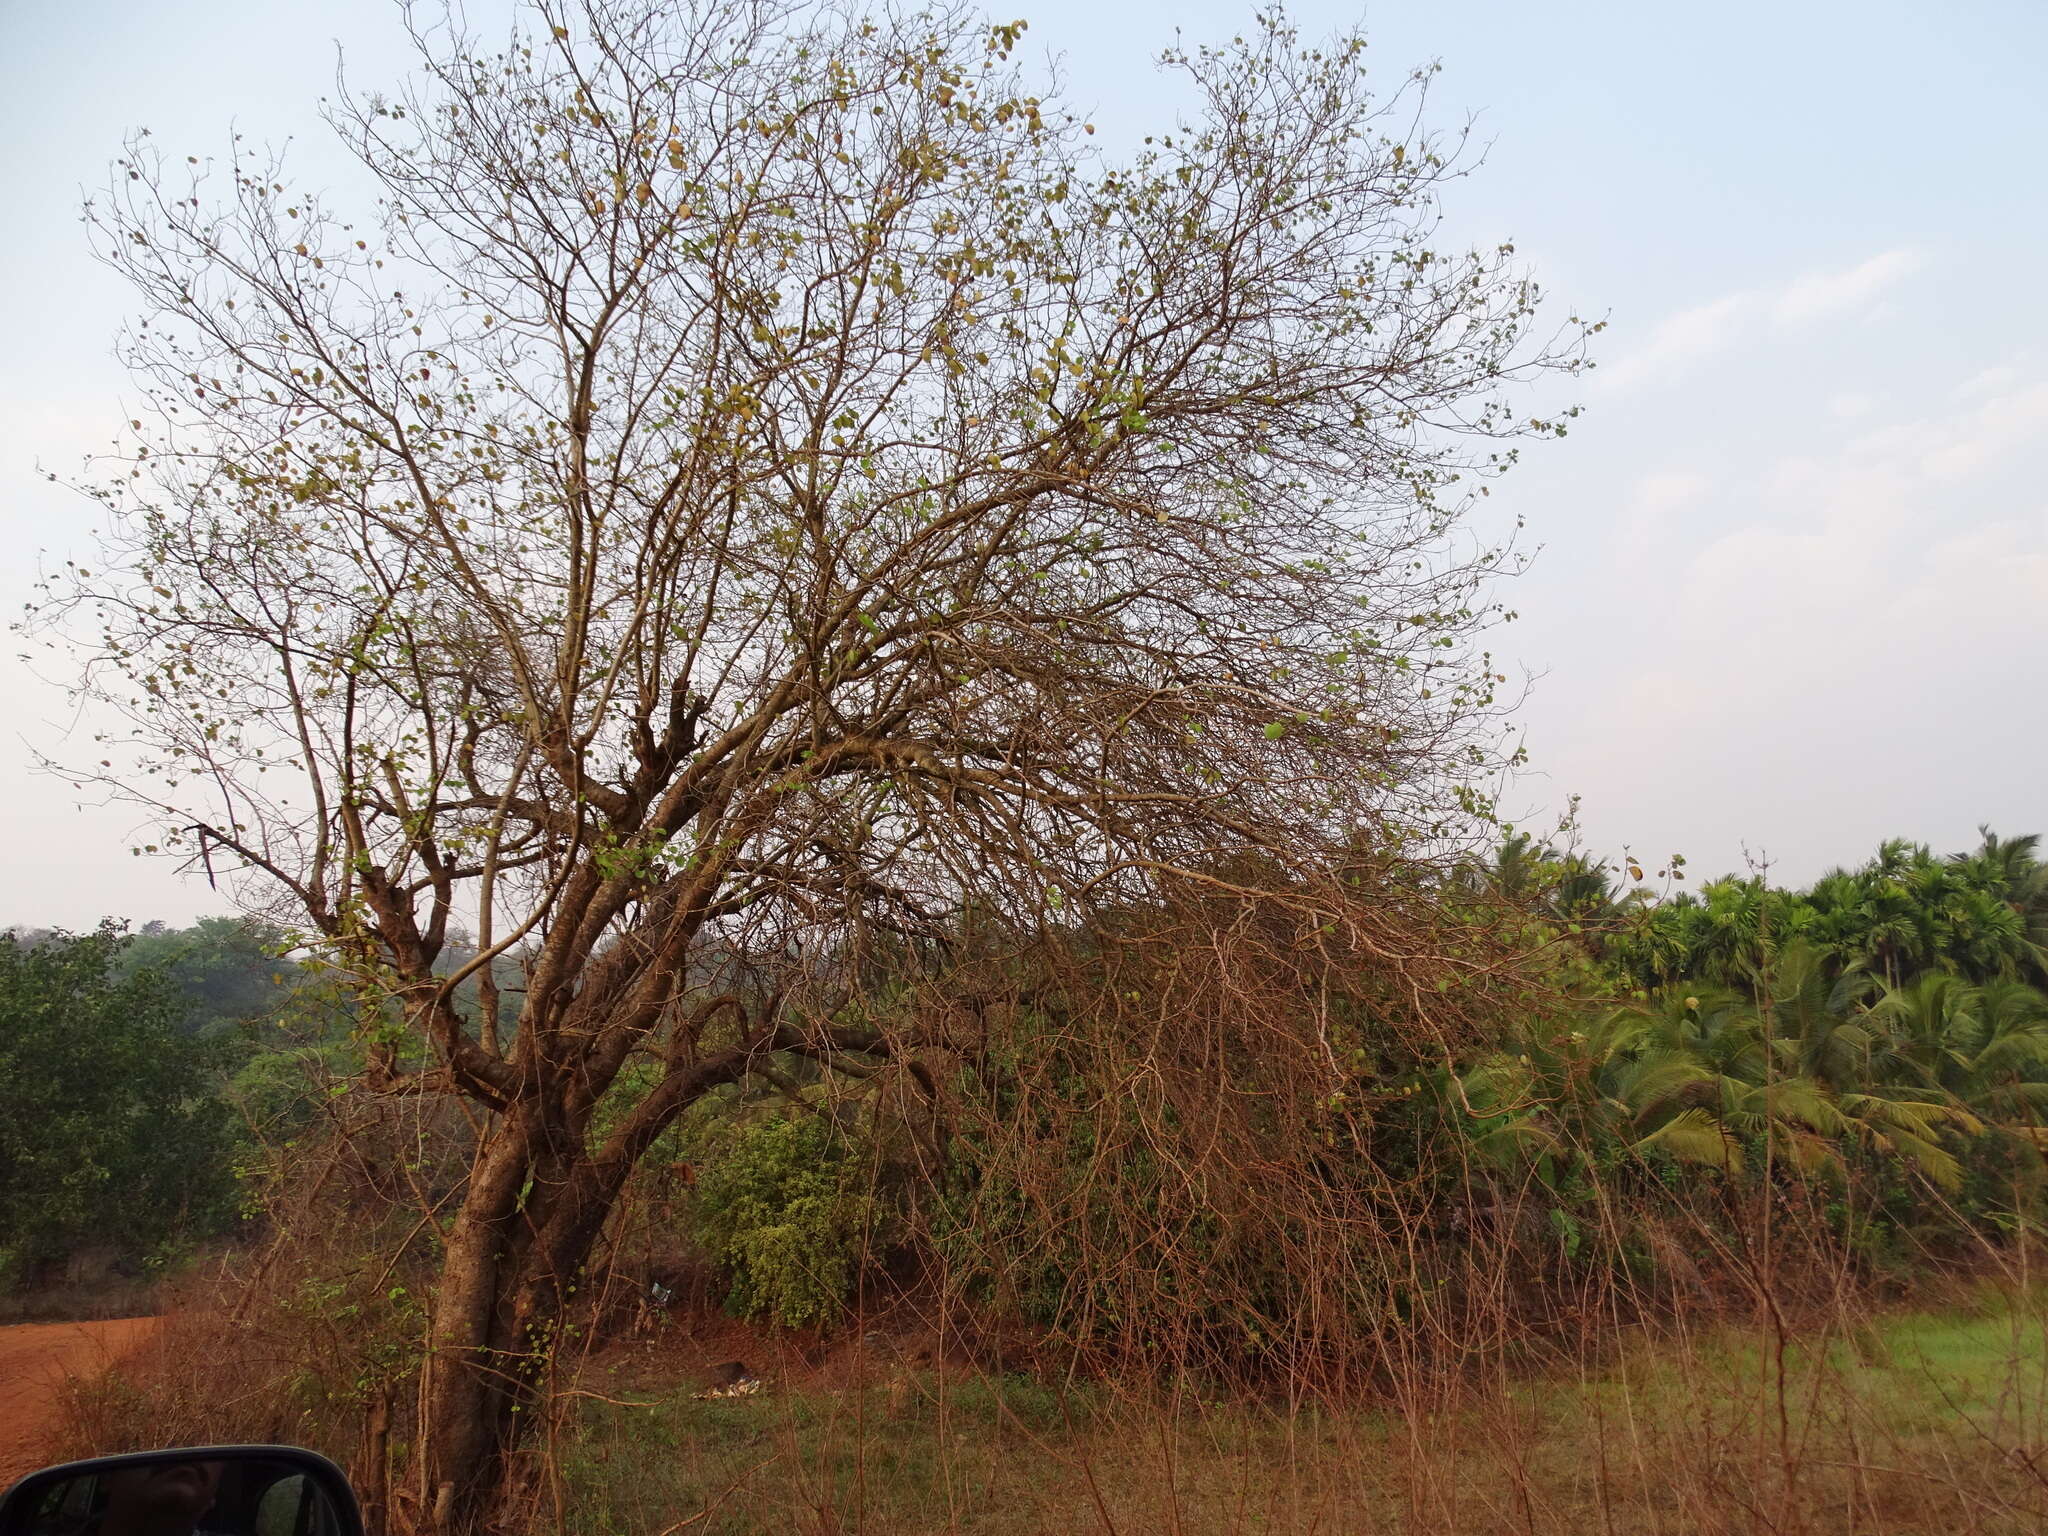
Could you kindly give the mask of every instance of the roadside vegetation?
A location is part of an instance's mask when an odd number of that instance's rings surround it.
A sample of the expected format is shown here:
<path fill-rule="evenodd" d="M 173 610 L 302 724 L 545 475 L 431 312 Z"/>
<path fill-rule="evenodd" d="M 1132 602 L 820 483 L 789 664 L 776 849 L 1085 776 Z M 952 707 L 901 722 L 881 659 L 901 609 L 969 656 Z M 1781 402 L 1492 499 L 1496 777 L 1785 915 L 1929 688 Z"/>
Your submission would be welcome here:
<path fill-rule="evenodd" d="M 1855 1530 L 1996 1523 L 2034 1506 L 2033 1286 L 2048 1059 L 2042 860 L 2026 837 L 1943 858 L 1904 843 L 1799 892 L 1552 848 L 1503 823 L 1496 794 L 1522 764 L 1490 635 L 1520 557 L 1493 482 L 1577 419 L 1565 396 L 1603 324 L 1552 304 L 1513 245 L 1448 242 L 1445 202 L 1475 168 L 1462 136 L 1428 126 L 1428 70 L 1381 79 L 1357 33 L 1311 41 L 1271 10 L 1222 45 L 1167 51 L 1180 115 L 1113 147 L 1028 59 L 1023 21 L 706 0 L 534 0 L 505 38 L 471 36 L 459 7 L 399 6 L 417 66 L 390 94 L 338 87 L 326 119 L 376 196 L 345 209 L 248 135 L 211 161 L 132 136 L 85 223 L 140 310 L 121 346 L 141 403 L 79 486 L 105 513 L 100 550 L 52 574 L 25 632 L 77 662 L 79 707 L 103 734 L 76 776 L 126 800 L 262 923 L 17 937 L 0 953 L 9 1006 L 6 1263 L 31 1286 L 101 1241 L 132 1265 L 203 1253 L 153 1351 L 76 1398 L 66 1449 L 166 1437 L 310 1442 L 348 1464 L 380 1536 L 733 1527 L 1206 1529 L 1643 1527 L 1665 1474 L 1698 1489 L 1651 1528 L 1800 1530 L 1847 1497 Z M 1993 1287 L 1924 1392 L 1901 1385 L 1885 1302 L 1976 1277 Z M 677 1381 L 741 1350 L 770 1375 L 758 1401 L 679 1399 Z"/>
<path fill-rule="evenodd" d="M 1989 1286 L 1912 1314 L 1875 1316 L 1845 1338 L 1820 1323 L 1778 1361 L 1742 1329 L 1713 1324 L 1697 1335 L 1634 1339 L 1605 1363 L 1533 1370 L 1496 1392 L 1465 1390 L 1422 1413 L 1208 1399 L 1192 1391 L 1133 1401 L 1011 1377 L 899 1378 L 856 1390 L 707 1404 L 678 1393 L 621 1390 L 585 1408 L 561 1465 L 561 1530 L 594 1534 L 657 1531 L 692 1515 L 707 1532 L 850 1530 L 1016 1534 L 1049 1531 L 1351 1532 L 1714 1532 L 1741 1530 L 2022 1532 L 2037 1528 L 2048 1499 L 2034 1455 L 2048 1402 L 2039 1310 Z"/>
<path fill-rule="evenodd" d="M 2041 1304 L 2033 1275 L 2044 1185 L 2038 1110 L 2048 1083 L 2036 842 L 1992 834 L 1948 858 L 1899 842 L 1802 890 L 1735 875 L 1656 900 L 1621 861 L 1560 854 L 1513 835 L 1454 878 L 1476 926 L 1510 923 L 1546 964 L 1529 1013 L 1433 1062 L 1354 1061 L 1314 1174 L 1331 1193 L 1366 1184 L 1404 1236 L 1398 1262 L 1379 1244 L 1381 1288 L 1349 1299 L 1380 1314 L 1306 1330 L 1288 1311 L 1330 1278 L 1274 1219 L 1207 1169 L 1206 1211 L 1154 1161 L 1130 1094 L 1105 1106 L 1058 1048 L 1031 1054 L 1041 1077 L 963 1064 L 936 1088 L 948 1110 L 943 1177 L 927 1177 L 931 1128 L 884 1077 L 829 1081 L 792 1052 L 685 1116 L 628 1192 L 561 1350 L 524 1519 L 579 1532 L 652 1530 L 699 1512 L 703 1529 L 1565 1530 L 1595 1519 L 1643 1530 L 2025 1530 L 2044 1513 Z M 219 1131 L 212 1167 L 255 1215 L 235 1227 L 228 1280 L 199 1283 L 155 1350 L 75 1400 L 67 1449 L 104 1448 L 168 1420 L 190 1435 L 316 1442 L 356 1466 L 393 1464 L 430 1284 L 414 1210 L 460 1180 L 461 1132 L 331 1088 L 365 1071 L 373 1033 L 292 1045 L 276 1024 L 306 1002 L 287 986 L 181 1111 Z M 770 1383 L 757 1398 L 697 1401 L 709 1365 L 744 1356 Z M 292 1107 L 289 1137 L 251 1135 L 249 1082 Z M 102 989 L 120 944 L 103 934 L 75 983 Z M 1984 892 L 2000 903 L 2002 947 L 1981 942 Z M 294 974 L 252 949 L 243 980 Z M 1286 1201 L 1290 1172 L 1252 1171 Z"/>

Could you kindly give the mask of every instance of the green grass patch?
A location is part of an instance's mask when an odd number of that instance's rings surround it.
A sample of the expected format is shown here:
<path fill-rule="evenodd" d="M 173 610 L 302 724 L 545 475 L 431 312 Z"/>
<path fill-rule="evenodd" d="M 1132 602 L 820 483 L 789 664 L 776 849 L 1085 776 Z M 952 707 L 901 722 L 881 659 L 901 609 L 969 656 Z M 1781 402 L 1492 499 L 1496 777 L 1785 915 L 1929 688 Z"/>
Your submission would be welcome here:
<path fill-rule="evenodd" d="M 1774 1338 L 1734 1328 L 1688 1337 L 1639 1338 L 1602 1369 L 1524 1377 L 1499 1390 L 1418 1393 L 1407 1406 L 1339 1412 L 1155 1398 L 1133 1401 L 1011 1377 L 948 1381 L 924 1372 L 841 1393 L 777 1391 L 750 1399 L 696 1402 L 680 1391 L 632 1408 L 589 1403 L 565 1456 L 567 1527 L 578 1536 L 653 1536 L 688 1519 L 688 1532 L 947 1533 L 999 1536 L 1061 1531 L 1533 1533 L 1766 1531 L 2015 1535 L 2048 1527 L 2048 1481 L 2035 1470 L 2047 1444 L 2048 1356 L 2038 1304 L 1989 1292 L 1960 1306 L 1881 1317 L 1788 1341 L 1781 1355 Z"/>

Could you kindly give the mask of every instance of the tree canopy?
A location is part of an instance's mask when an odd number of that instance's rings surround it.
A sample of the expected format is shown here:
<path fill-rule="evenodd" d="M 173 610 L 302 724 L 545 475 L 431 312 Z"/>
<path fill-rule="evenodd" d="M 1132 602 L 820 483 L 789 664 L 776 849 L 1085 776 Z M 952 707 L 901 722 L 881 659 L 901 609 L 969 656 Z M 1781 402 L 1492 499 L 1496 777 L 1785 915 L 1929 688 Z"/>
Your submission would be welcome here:
<path fill-rule="evenodd" d="M 0 1262 L 29 1266 L 88 1244 L 134 1256 L 169 1237 L 194 1235 L 215 1228 L 232 1211 L 231 1126 L 217 1095 L 220 1051 L 180 1028 L 186 1010 L 175 986 L 160 970 L 121 970 L 124 938 L 110 923 L 90 934 L 49 933 L 33 944 L 0 933 Z"/>
<path fill-rule="evenodd" d="M 379 190 L 375 208 L 341 209 L 239 138 L 217 159 L 132 142 L 88 224 L 145 308 L 123 351 L 148 401 L 98 493 L 114 519 L 103 560 L 58 582 L 51 611 L 84 619 L 89 692 L 129 722 L 105 776 L 161 813 L 160 847 L 201 859 L 356 978 L 398 1034 L 369 1064 L 376 1091 L 462 1094 L 487 1117 L 439 1287 L 418 1496 L 458 1524 L 476 1515 L 548 1328 L 622 1180 L 678 1112 L 779 1050 L 905 1054 L 841 1013 L 864 954 L 945 952 L 977 911 L 1026 944 L 1194 888 L 1282 906 L 1401 972 L 1417 1006 L 1447 967 L 1426 882 L 1373 902 L 1342 872 L 1469 837 L 1502 751 L 1486 586 L 1514 557 L 1466 515 L 1521 440 L 1566 430 L 1517 406 L 1521 384 L 1576 365 L 1587 324 L 1549 322 L 1512 246 L 1458 249 L 1438 226 L 1460 146 L 1419 126 L 1423 75 L 1374 91 L 1358 35 L 1308 46 L 1275 14 L 1224 46 L 1164 54 L 1189 103 L 1184 121 L 1116 154 L 1013 58 L 1025 25 L 787 5 L 540 0 L 500 48 L 410 8 L 421 72 L 395 96 L 341 94 L 329 121 Z M 660 1063 L 657 1084 L 620 1117 L 595 1113 L 634 1058 Z M 476 939 L 461 967 L 442 964 L 458 927 Z"/>

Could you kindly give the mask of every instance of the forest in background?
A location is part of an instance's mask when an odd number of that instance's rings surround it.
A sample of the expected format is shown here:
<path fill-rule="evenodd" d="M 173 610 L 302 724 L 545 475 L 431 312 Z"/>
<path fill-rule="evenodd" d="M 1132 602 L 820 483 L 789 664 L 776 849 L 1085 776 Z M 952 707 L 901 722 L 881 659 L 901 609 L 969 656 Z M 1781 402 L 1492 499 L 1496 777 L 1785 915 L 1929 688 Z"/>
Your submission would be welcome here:
<path fill-rule="evenodd" d="M 916 1511 L 965 1467 L 1000 1485 L 1007 1422 L 1120 1472 L 1117 1508 L 1171 1496 L 1224 1530 L 1206 1437 L 1248 1447 L 1265 1501 L 1335 1499 L 1329 1518 L 1401 1501 L 1317 1461 L 1312 1484 L 1253 1406 L 1274 1394 L 1411 1409 L 1421 1382 L 1448 1415 L 1435 1462 L 1382 1444 L 1371 1456 L 1411 1478 L 1470 1475 L 1477 1445 L 1527 1443 L 1538 1501 L 1591 1497 L 1567 1421 L 1603 1422 L 1602 1399 L 1550 1396 L 1545 1410 L 1470 1407 L 1471 1336 L 1493 1330 L 1525 1376 L 1567 1359 L 1651 1374 L 1629 1454 L 1658 1463 L 1599 1475 L 1600 1500 L 1664 1499 L 1695 1449 L 1653 1454 L 1666 1401 L 1745 1425 L 1773 1368 L 1739 1339 L 1759 1293 L 1779 1310 L 1777 1389 L 1792 1391 L 1798 1444 L 1827 1444 L 1879 1397 L 1917 1425 L 1996 1426 L 2035 1394 L 2030 1313 L 1972 1301 L 1985 1322 L 1883 1321 L 1882 1298 L 1954 1295 L 1955 1278 L 2021 1273 L 2043 1217 L 2048 1076 L 2048 872 L 2036 840 L 1986 830 L 1978 847 L 1945 856 L 1901 840 L 1799 889 L 1733 874 L 1686 889 L 1682 859 L 1668 860 L 1655 896 L 1633 860 L 1601 861 L 1513 833 L 1455 877 L 1469 922 L 1546 957 L 1515 1012 L 1436 1059 L 1375 1045 L 1362 1008 L 1310 1169 L 1248 1169 L 1252 1189 L 1188 1189 L 1146 1134 L 1144 1093 L 1103 1103 L 1085 1053 L 1053 1026 L 1009 1061 L 962 1063 L 922 1101 L 785 1052 L 685 1116 L 628 1190 L 557 1357 L 564 1422 L 541 1460 L 581 1508 L 556 1528 L 626 1531 L 695 1498 L 739 1532 L 795 1517 L 745 1451 L 768 1435 L 845 1502 L 875 1497 L 876 1529 L 924 1529 Z M 73 1403 L 72 1448 L 122 1442 L 140 1403 L 191 1438 L 279 1437 L 323 1445 L 384 1498 L 371 1466 L 404 1416 L 437 1222 L 470 1154 L 460 1126 L 361 1092 L 380 1035 L 264 925 L 214 918 L 184 930 L 16 931 L 0 942 L 0 980 L 10 1018 L 1 1113 L 9 1287 L 63 1290 L 66 1259 L 80 1250 L 170 1283 L 161 1294 L 232 1311 L 233 1343 L 205 1318 Z M 1361 1184 L 1406 1227 L 1407 1263 L 1379 1261 L 1374 1289 L 1319 1256 L 1298 1209 L 1303 1173 L 1328 1202 Z M 715 1347 L 782 1362 L 780 1404 L 701 1410 L 687 1398 Z M 1206 1425 L 1162 1475 L 1116 1447 L 1189 1429 L 1127 1418 L 1174 1380 L 1198 1381 Z M 1548 1528 L 1471 1489 L 1433 1516 L 1446 1529 Z M 1782 1456 L 1785 1498 L 1844 1497 L 1819 1450 Z M 1371 1316 L 1302 1330 L 1304 1303 L 1348 1305 L 1394 1324 L 1377 1351 L 1357 1349 Z M 818 1407 L 826 1380 L 880 1393 L 865 1431 Z M 223 1399 L 168 1354 L 198 1348 L 238 1389 Z M 1059 1477 L 1012 1490 L 1020 1510 L 1083 1496 Z M 1837 1380 L 1842 1339 L 1877 1362 L 1854 1390 Z M 902 1469 L 887 1494 L 858 1493 L 869 1455 Z M 1359 1455 L 1384 1431 L 1340 1417 L 1334 1442 Z M 1758 1252 L 1760 1201 L 1776 1211 L 1778 1252 Z M 1720 1510 L 1725 1464 L 1687 1495 Z M 656 1455 L 658 1432 L 695 1446 L 680 1464 Z M 981 1507 L 966 1529 L 1023 1530 Z M 1999 1507 L 2032 1509 L 2024 1478 Z M 1033 1005 L 1055 1026 L 1059 1004 L 1042 988 Z"/>
<path fill-rule="evenodd" d="M 2048 876 L 2036 836 L 2002 837 L 1987 828 L 1979 847 L 1945 856 L 1900 839 L 1799 889 L 1732 874 L 1685 889 L 1682 859 L 1662 871 L 1667 893 L 1650 895 L 1639 864 L 1561 852 L 1516 833 L 1461 875 L 1475 928 L 1514 922 L 1518 940 L 1546 956 L 1538 1001 L 1433 1061 L 1377 1054 L 1361 1025 L 1330 1108 L 1360 1111 L 1367 1137 L 1351 1151 L 1391 1166 L 1444 1136 L 1463 1144 L 1466 1213 L 1521 1201 L 1566 1266 L 1594 1257 L 1605 1204 L 1622 1196 L 1652 1211 L 1684 1169 L 1734 1187 L 1777 1169 L 1828 1189 L 1835 1232 L 1874 1273 L 1958 1248 L 1970 1233 L 2030 1231 L 2040 1215 L 2048 1071 Z M 111 919 L 92 934 L 17 929 L 0 940 L 0 1002 L 10 1021 L 0 1065 L 0 1272 L 11 1289 L 61 1286 L 66 1261 L 86 1250 L 130 1272 L 171 1268 L 212 1241 L 256 1242 L 279 1160 L 344 1131 L 343 1089 L 367 1073 L 381 1037 L 275 927 L 221 917 L 179 931 L 151 921 L 132 934 Z M 905 1272 L 911 1205 L 931 1201 L 914 1237 L 948 1252 L 934 1216 L 972 1230 L 980 1243 L 1023 1217 L 977 1177 L 996 1139 L 1028 1136 L 1024 1093 L 1037 1113 L 1059 1103 L 1060 1085 L 965 1069 L 942 1093 L 976 1101 L 969 1132 L 934 1150 L 885 1095 L 826 1081 L 799 1053 L 783 1053 L 678 1126 L 649 1183 L 685 1179 L 662 1198 L 663 1230 L 639 1240 L 706 1271 L 731 1312 L 792 1325 L 832 1323 L 866 1286 Z M 1075 1299 L 1108 1277 L 1089 1277 L 1083 1204 L 1049 1227 L 1008 1234 L 1033 1261 L 1005 1271 L 1005 1298 L 1040 1328 L 1081 1330 Z M 1069 1161 L 1048 1209 L 1100 1174 L 1098 1149 L 1069 1128 L 1066 1141 L 1031 1148 Z M 913 1164 L 930 1150 L 948 1159 L 938 1179 L 919 1184 Z M 1624 1250 L 1600 1262 L 1658 1262 Z"/>

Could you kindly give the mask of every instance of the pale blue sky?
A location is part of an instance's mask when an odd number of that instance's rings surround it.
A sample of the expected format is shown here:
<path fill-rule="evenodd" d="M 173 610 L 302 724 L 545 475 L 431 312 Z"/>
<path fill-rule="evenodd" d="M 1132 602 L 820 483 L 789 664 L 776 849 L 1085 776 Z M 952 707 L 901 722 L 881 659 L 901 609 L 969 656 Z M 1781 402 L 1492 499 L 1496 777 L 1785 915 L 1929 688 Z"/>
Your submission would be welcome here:
<path fill-rule="evenodd" d="M 1523 717 L 1534 768 L 1514 796 L 1533 822 L 1579 792 L 1589 843 L 1655 857 L 1677 849 L 1704 875 L 1767 849 L 1783 877 L 1802 880 L 1894 833 L 1960 847 L 1983 819 L 2008 832 L 2048 830 L 2048 733 L 2040 683 L 2048 652 L 2048 502 L 2035 461 L 2048 436 L 2048 303 L 2039 276 L 2048 239 L 2047 5 L 2040 0 L 1674 5 L 1414 0 L 1365 9 L 1374 54 L 1391 82 L 1413 64 L 1442 60 L 1431 118 L 1445 128 L 1476 114 L 1490 163 L 1454 193 L 1454 223 L 1478 237 L 1512 236 L 1561 304 L 1611 316 L 1582 424 L 1507 480 L 1494 505 L 1525 516 L 1542 556 L 1508 598 L 1522 615 L 1496 648 L 1541 676 Z M 218 150 L 231 122 L 255 139 L 295 138 L 310 170 L 335 165 L 314 115 L 340 41 L 359 85 L 388 83 L 407 58 L 386 0 L 74 0 L 65 6 L 0 0 L 0 183 L 10 231 L 0 248 L 8 343 L 0 362 L 0 599 L 18 612 L 39 549 L 61 556 L 87 547 L 93 509 L 37 477 L 34 461 L 68 467 L 127 416 L 109 342 L 128 305 L 117 283 L 86 259 L 76 208 L 131 126 L 148 125 L 173 153 Z M 29 773 L 26 742 L 63 752 L 67 706 L 12 659 L 0 660 L 0 922 L 87 924 L 103 913 L 181 919 L 222 905 L 202 882 L 129 857 L 133 813 L 78 806 L 63 783 Z M 1034 47 L 1063 55 L 1072 91 L 1113 144 L 1172 110 L 1148 57 L 1180 27 L 1190 43 L 1229 35 L 1251 12 L 1235 5 L 1015 3 Z M 1357 18 L 1355 6 L 1321 3 L 1293 8 L 1311 33 Z"/>

